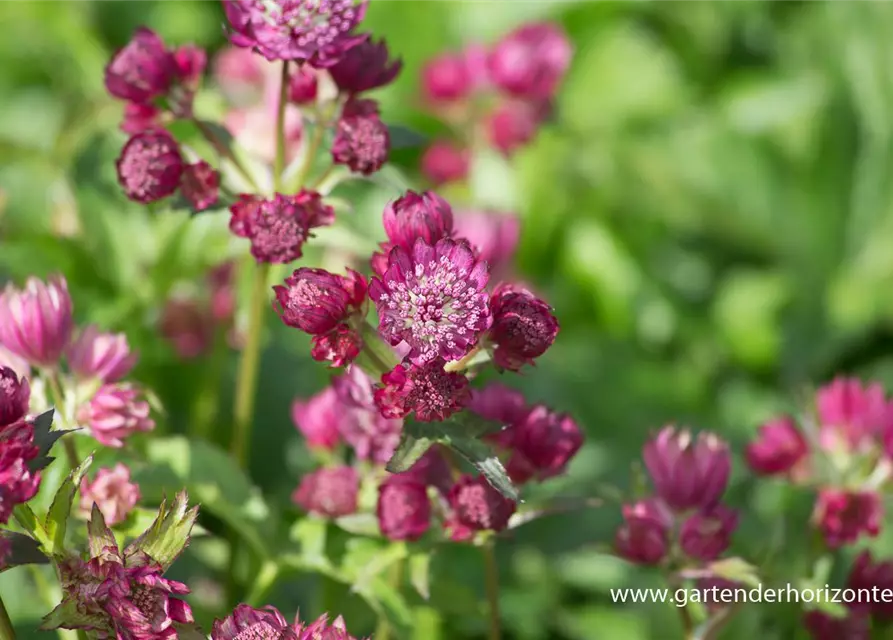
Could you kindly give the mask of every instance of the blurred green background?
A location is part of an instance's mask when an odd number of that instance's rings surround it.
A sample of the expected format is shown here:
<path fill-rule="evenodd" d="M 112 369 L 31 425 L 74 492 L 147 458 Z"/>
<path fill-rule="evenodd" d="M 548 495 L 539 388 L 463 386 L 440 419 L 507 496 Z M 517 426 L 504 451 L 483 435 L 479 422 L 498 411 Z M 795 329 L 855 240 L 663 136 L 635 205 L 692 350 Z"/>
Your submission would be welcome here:
<path fill-rule="evenodd" d="M 476 204 L 517 211 L 524 221 L 518 270 L 555 305 L 563 329 L 553 349 L 527 375 L 511 380 L 531 397 L 576 416 L 589 438 L 567 476 L 540 487 L 540 493 L 587 496 L 630 485 L 631 467 L 649 430 L 671 422 L 716 430 L 740 448 L 761 421 L 802 401 L 813 386 L 842 371 L 893 382 L 893 7 L 893 3 L 747 2 L 429 2 L 373 0 L 365 25 L 406 61 L 401 77 L 380 95 L 385 119 L 433 135 L 439 125 L 417 107 L 418 71 L 428 57 L 474 40 L 492 42 L 522 21 L 548 19 L 562 23 L 574 42 L 575 58 L 558 100 L 557 117 L 511 164 L 477 162 L 470 195 Z M 127 332 L 144 355 L 137 374 L 164 401 L 170 417 L 161 430 L 181 431 L 203 379 L 204 362 L 182 364 L 155 333 L 155 317 L 171 290 L 199 280 L 207 266 L 246 249 L 228 241 L 223 214 L 186 220 L 183 213 L 149 212 L 126 201 L 115 183 L 113 162 L 125 138 L 117 129 L 121 108 L 104 94 L 101 71 L 112 50 L 124 44 L 136 26 L 146 23 L 174 45 L 192 41 L 215 50 L 223 44 L 222 13 L 216 2 L 28 2 L 0 2 L 0 271 L 11 278 L 62 271 L 69 279 L 78 317 Z M 505 626 L 514 640 L 681 637 L 675 610 L 667 604 L 614 605 L 608 588 L 659 585 L 654 572 L 636 569 L 604 554 L 620 519 L 616 504 L 545 519 L 520 528 L 500 549 Z M 264 355 L 251 473 L 258 486 L 284 503 L 308 461 L 288 416 L 290 400 L 323 388 L 329 372 L 310 360 L 305 336 L 283 329 L 269 313 L 273 337 Z M 732 551 L 762 566 L 767 583 L 794 582 L 810 572 L 805 533 L 812 498 L 800 491 L 749 479 L 738 456 L 729 500 L 746 510 Z M 431 611 L 420 612 L 418 640 L 484 637 L 485 623 L 474 603 L 482 588 L 476 551 L 465 548 L 435 559 L 431 606 L 442 613 L 438 631 L 421 623 L 437 619 Z M 797 606 L 750 604 L 722 638 L 791 638 L 801 633 Z M 31 591 L 27 570 L 0 574 L 0 590 L 25 636 L 46 609 Z M 319 583 L 311 575 L 281 584 L 270 601 L 315 615 Z M 375 225 L 382 203 L 396 194 L 369 187 L 351 224 Z M 372 622 L 367 608 L 344 592 L 342 608 L 356 633 Z M 400 151 L 395 158 L 410 180 L 416 178 L 417 152 Z M 202 569 L 187 557 L 177 577 L 196 580 Z M 225 406 L 219 424 L 225 442 L 228 420 Z M 846 573 L 846 559 L 838 559 L 834 576 Z M 222 383 L 230 388 L 233 359 Z M 893 551 L 883 538 L 876 548 Z"/>

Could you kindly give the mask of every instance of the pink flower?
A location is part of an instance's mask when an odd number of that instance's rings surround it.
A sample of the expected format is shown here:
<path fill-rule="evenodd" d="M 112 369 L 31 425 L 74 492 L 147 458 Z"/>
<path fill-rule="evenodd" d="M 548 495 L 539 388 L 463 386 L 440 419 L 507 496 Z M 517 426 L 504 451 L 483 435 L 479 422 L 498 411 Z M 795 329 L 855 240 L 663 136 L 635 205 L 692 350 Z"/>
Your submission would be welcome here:
<path fill-rule="evenodd" d="M 511 446 L 513 450 L 507 468 L 513 480 L 517 482 L 524 482 L 532 478 L 543 480 L 563 473 L 568 463 L 579 450 L 583 442 L 583 434 L 573 419 L 565 414 L 558 414 L 541 405 L 537 405 L 527 413 L 526 417 L 511 429 Z"/>
<path fill-rule="evenodd" d="M 543 116 L 540 109 L 525 103 L 515 102 L 503 102 L 491 113 L 487 121 L 487 128 L 488 138 L 493 147 L 507 156 L 533 139 L 536 133 Z"/>
<path fill-rule="evenodd" d="M 293 422 L 306 439 L 308 444 L 311 448 L 334 449 L 340 442 L 341 438 L 338 429 L 338 423 L 342 416 L 343 407 L 337 393 L 333 387 L 328 387 L 305 401 L 295 400 L 292 404 L 291 414 Z"/>
<path fill-rule="evenodd" d="M 313 336 L 311 354 L 312 358 L 319 362 L 330 362 L 334 368 L 347 366 L 357 358 L 363 348 L 364 343 L 360 334 L 346 323 L 342 323 L 326 334 Z"/>
<path fill-rule="evenodd" d="M 883 519 L 883 505 L 880 497 L 876 492 L 870 491 L 857 492 L 834 488 L 822 488 L 819 493 L 813 516 L 814 521 L 822 533 L 828 546 L 835 547 L 856 542 L 860 535 L 864 533 L 872 537 L 877 536 L 880 531 Z"/>
<path fill-rule="evenodd" d="M 848 378 L 838 378 L 829 384 L 819 389 L 816 400 L 821 431 L 820 436 L 822 445 L 827 448 L 833 448 L 839 444 L 858 450 L 864 446 L 869 446 L 888 429 L 893 427 L 893 404 L 887 401 L 882 387 L 878 382 L 864 387 L 858 379 Z"/>
<path fill-rule="evenodd" d="M 433 445 L 414 463 L 410 469 L 402 473 L 394 474 L 393 478 L 404 478 L 417 483 L 436 488 L 441 493 L 445 495 L 449 492 L 453 481 L 451 468 L 443 454 L 440 445 Z"/>
<path fill-rule="evenodd" d="M 803 434 L 792 419 L 788 416 L 771 420 L 760 427 L 758 439 L 748 445 L 746 451 L 746 458 L 749 465 L 756 473 L 764 475 L 786 474 L 792 471 L 807 458 L 809 451 L 808 444 Z"/>
<path fill-rule="evenodd" d="M 128 198 L 139 203 L 150 203 L 171 195 L 179 188 L 184 169 L 184 163 L 177 143 L 169 133 L 161 128 L 139 133 L 131 137 L 125 145 L 116 163 L 118 179 Z"/>
<path fill-rule="evenodd" d="M 494 84 L 511 95 L 530 100 L 550 99 L 555 93 L 568 68 L 572 54 L 571 42 L 558 26 L 546 23 L 537 23 L 522 26 L 504 37 L 493 50 L 488 61 L 490 76 Z"/>
<path fill-rule="evenodd" d="M 375 401 L 385 418 L 402 418 L 414 412 L 417 420 L 421 422 L 442 421 L 454 413 L 461 410 L 468 404 L 470 397 L 467 378 L 461 374 L 445 371 L 443 360 L 434 360 L 422 365 L 398 365 L 390 372 L 382 376 L 382 387 L 375 391 Z"/>
<path fill-rule="evenodd" d="M 425 484 L 410 477 L 404 477 L 400 474 L 390 476 L 380 485 L 376 511 L 379 526 L 383 535 L 392 540 L 418 540 L 430 527 L 431 508 Z"/>
<path fill-rule="evenodd" d="M 263 61 L 250 50 L 237 47 L 228 47 L 221 50 L 217 55 L 214 62 L 214 73 L 217 83 L 229 101 L 238 105 L 251 103 L 256 96 L 261 92 L 265 78 Z"/>
<path fill-rule="evenodd" d="M 379 170 L 387 161 L 390 149 L 390 135 L 387 127 L 376 114 L 362 115 L 344 113 L 338 122 L 331 150 L 334 164 L 347 165 L 353 172 L 369 175 Z"/>
<path fill-rule="evenodd" d="M 689 557 L 704 561 L 712 561 L 719 557 L 730 545 L 731 536 L 738 524 L 738 516 L 736 511 L 719 504 L 707 510 L 700 511 L 688 517 L 683 524 L 680 535 L 681 548 Z"/>
<path fill-rule="evenodd" d="M 838 618 L 817 610 L 807 612 L 804 616 L 804 625 L 814 640 L 871 640 L 870 618 L 862 612 L 850 611 L 845 618 Z"/>
<path fill-rule="evenodd" d="M 500 531 L 506 528 L 510 517 L 514 513 L 516 506 L 514 502 L 505 497 L 489 484 L 486 479 L 480 476 L 475 477 L 463 474 L 456 482 L 449 492 L 448 499 L 457 523 L 473 530 L 487 530 Z"/>
<path fill-rule="evenodd" d="M 141 391 L 133 385 L 124 383 L 103 385 L 88 403 L 79 408 L 77 417 L 80 423 L 87 424 L 94 438 L 105 446 L 119 448 L 123 446 L 123 439 L 139 432 L 151 431 L 156 425 L 150 417 L 150 407 L 148 402 L 141 397 Z"/>
<path fill-rule="evenodd" d="M 430 60 L 424 67 L 422 73 L 422 90 L 427 100 L 434 104 L 442 102 L 450 102 L 467 98 L 472 88 L 472 77 L 465 58 L 460 54 L 447 53 Z"/>
<path fill-rule="evenodd" d="M 402 197 L 388 203 L 383 212 L 383 226 L 391 245 L 401 247 L 408 252 L 412 251 L 417 239 L 421 238 L 429 245 L 434 245 L 441 239 L 451 237 L 453 229 L 453 212 L 448 202 L 432 191 L 417 192 L 407 191 Z"/>
<path fill-rule="evenodd" d="M 553 343 L 560 327 L 549 305 L 525 289 L 512 284 L 503 283 L 497 286 L 490 298 L 490 309 L 493 321 L 488 335 L 496 346 L 494 354 L 494 362 L 500 368 L 517 371 L 525 364 L 532 364 L 534 359 L 542 355 Z"/>
<path fill-rule="evenodd" d="M 162 110 L 151 104 L 137 103 L 128 102 L 124 108 L 124 117 L 119 129 L 128 134 L 134 134 L 141 133 L 148 130 L 160 128 L 161 122 Z"/>
<path fill-rule="evenodd" d="M 292 501 L 306 511 L 331 518 L 335 518 L 356 513 L 357 507 L 359 484 L 359 478 L 355 469 L 345 466 L 319 469 L 303 477 L 297 489 L 292 493 Z"/>
<path fill-rule="evenodd" d="M 515 214 L 486 211 L 469 211 L 457 214 L 455 218 L 455 235 L 468 241 L 479 257 L 490 265 L 492 274 L 505 270 L 512 262 L 520 239 L 520 221 Z"/>
<path fill-rule="evenodd" d="M 167 50 L 163 41 L 156 33 L 144 27 L 140 27 L 136 31 L 131 41 L 114 55 L 105 70 L 105 86 L 110 94 L 121 99 L 139 103 L 146 103 L 155 98 L 165 95 L 177 77 L 178 70 L 172 54 Z"/>
<path fill-rule="evenodd" d="M 104 382 L 116 382 L 128 374 L 136 363 L 137 355 L 131 352 L 126 335 L 122 333 L 116 334 L 101 333 L 95 325 L 89 325 L 83 329 L 67 348 L 66 355 L 70 370 L 80 379 L 98 379 Z"/>
<path fill-rule="evenodd" d="M 332 380 L 332 384 L 344 408 L 338 427 L 345 440 L 355 451 L 358 458 L 362 460 L 370 460 L 381 465 L 388 461 L 398 445 L 402 429 L 402 420 L 384 418 L 375 403 L 373 382 L 357 365 L 351 365 L 345 374 Z"/>
<path fill-rule="evenodd" d="M 512 447 L 516 432 L 516 427 L 524 421 L 530 410 L 522 393 L 498 383 L 492 383 L 481 389 L 472 389 L 470 401 L 468 407 L 471 411 L 487 420 L 497 422 L 506 427 L 497 433 L 487 437 L 506 450 Z"/>
<path fill-rule="evenodd" d="M 864 549 L 856 558 L 847 581 L 847 587 L 855 590 L 866 589 L 870 591 L 876 588 L 880 592 L 889 589 L 893 590 L 893 560 L 878 562 L 874 561 L 870 551 Z M 893 620 L 893 603 L 884 602 L 882 597 L 869 602 L 862 601 L 849 604 L 850 608 L 868 612 L 885 621 Z"/>
<path fill-rule="evenodd" d="M 328 624 L 328 614 L 324 614 L 312 623 L 306 626 L 298 621 L 295 624 L 295 630 L 298 635 L 298 640 L 357 640 L 355 637 L 350 635 L 347 631 L 345 623 L 342 617 L 339 615 L 331 625 Z"/>
<path fill-rule="evenodd" d="M 20 290 L 9 284 L 0 296 L 0 342 L 7 350 L 34 365 L 51 368 L 57 364 L 70 339 L 73 327 L 72 304 L 65 278 L 61 276 L 50 276 L 46 283 L 34 277 L 28 277 L 24 288 Z"/>
<path fill-rule="evenodd" d="M 311 104 L 316 100 L 318 92 L 318 78 L 317 73 L 305 64 L 294 71 L 289 77 L 288 96 L 289 101 L 299 105 Z"/>
<path fill-rule="evenodd" d="M 273 287 L 276 299 L 274 308 L 286 325 L 297 328 L 312 335 L 321 335 L 329 333 L 358 309 L 365 297 L 366 289 L 365 278 L 356 272 L 348 269 L 348 276 L 342 276 L 330 273 L 322 269 L 302 267 L 287 278 L 284 285 L 277 285 Z"/>
<path fill-rule="evenodd" d="M 683 511 L 694 508 L 709 508 L 716 504 L 725 490 L 729 476 L 731 464 L 728 445 L 714 434 L 704 431 L 695 437 L 687 430 L 678 430 L 671 425 L 662 429 L 645 444 L 643 451 L 644 462 L 658 495 L 674 510 Z"/>
<path fill-rule="evenodd" d="M 317 67 L 327 67 L 333 65 L 351 48 L 366 39 L 368 35 L 354 35 L 353 30 L 364 17 L 368 0 L 362 0 L 358 5 L 352 0 L 279 0 L 275 2 L 264 2 L 260 0 L 224 0 L 224 8 L 231 27 L 230 40 L 236 46 L 252 48 L 269 60 L 291 60 L 308 61 Z"/>
<path fill-rule="evenodd" d="M 203 161 L 185 166 L 180 187 L 182 195 L 188 200 L 196 211 L 202 211 L 214 205 L 218 201 L 220 176 L 209 164 Z"/>
<path fill-rule="evenodd" d="M 27 414 L 29 408 L 30 394 L 30 389 L 27 379 L 23 376 L 19 378 L 14 370 L 4 366 L 0 366 L 0 433 L 8 426 L 17 422 Z"/>
<path fill-rule="evenodd" d="M 470 164 L 470 155 L 469 151 L 445 140 L 435 140 L 423 153 L 420 162 L 422 174 L 436 186 L 465 179 L 468 175 Z"/>
<path fill-rule="evenodd" d="M 313 228 L 330 224 L 334 219 L 334 209 L 323 203 L 320 194 L 313 191 L 303 190 L 293 197 L 276 193 L 272 200 L 259 200 L 253 196 L 245 196 L 231 207 L 230 229 L 238 236 L 248 238 L 251 242 L 251 253 L 259 263 L 284 264 L 301 258 L 303 244 L 310 236 Z"/>
<path fill-rule="evenodd" d="M 39 449 L 34 443 L 34 430 L 32 425 L 23 421 L 19 421 L 0 430 L 0 523 L 7 524 L 15 506 L 27 502 L 36 495 L 40 484 L 40 473 L 30 469 L 29 463 L 39 455 Z"/>
<path fill-rule="evenodd" d="M 382 87 L 391 83 L 399 73 L 402 67 L 402 60 L 391 61 L 385 40 L 375 43 L 370 38 L 350 49 L 332 66 L 328 70 L 334 82 L 341 91 L 349 95 L 354 95 Z"/>
<path fill-rule="evenodd" d="M 237 144 L 249 154 L 265 162 L 272 163 L 275 157 L 276 139 L 276 115 L 270 104 L 261 104 L 245 108 L 230 110 L 223 119 L 226 127 L 234 136 Z M 284 123 L 286 144 L 285 153 L 286 162 L 292 161 L 301 147 L 300 143 L 303 137 L 304 129 L 300 108 L 290 104 L 286 106 Z"/>
<path fill-rule="evenodd" d="M 672 524 L 672 519 L 666 508 L 660 501 L 650 499 L 633 504 L 623 506 L 624 523 L 617 532 L 615 538 L 615 549 L 620 556 L 631 562 L 646 565 L 653 565 L 661 562 L 669 549 L 669 531 Z"/>
<path fill-rule="evenodd" d="M 108 525 L 112 526 L 124 521 L 135 506 L 141 497 L 139 486 L 131 480 L 131 471 L 124 463 L 117 463 L 112 469 L 106 468 L 99 469 L 94 480 L 90 482 L 86 477 L 82 478 L 80 489 L 80 507 L 83 513 L 90 515 L 94 503 L 98 507 Z"/>
<path fill-rule="evenodd" d="M 239 604 L 231 614 L 222 620 L 218 619 L 214 621 L 211 632 L 211 640 L 299 640 L 296 632 L 286 621 L 280 612 L 271 605 L 260 610 L 255 609 L 246 604 Z"/>
<path fill-rule="evenodd" d="M 405 340 L 411 349 L 409 355 L 413 362 L 422 364 L 440 357 L 447 361 L 462 359 L 474 345 L 480 333 L 489 326 L 488 296 L 485 290 L 488 279 L 487 263 L 477 260 L 468 245 L 447 239 L 439 240 L 433 247 L 419 237 L 414 246 L 411 254 L 401 247 L 393 247 L 388 256 L 388 268 L 381 278 L 373 277 L 368 292 L 376 305 L 379 317 L 379 329 L 383 337 L 394 346 Z"/>
<path fill-rule="evenodd" d="M 170 298 L 163 308 L 159 322 L 159 330 L 161 334 L 173 347 L 179 357 L 185 360 L 196 358 L 204 353 L 209 349 L 213 336 L 213 320 L 208 311 L 199 305 L 196 300 L 181 298 Z"/>

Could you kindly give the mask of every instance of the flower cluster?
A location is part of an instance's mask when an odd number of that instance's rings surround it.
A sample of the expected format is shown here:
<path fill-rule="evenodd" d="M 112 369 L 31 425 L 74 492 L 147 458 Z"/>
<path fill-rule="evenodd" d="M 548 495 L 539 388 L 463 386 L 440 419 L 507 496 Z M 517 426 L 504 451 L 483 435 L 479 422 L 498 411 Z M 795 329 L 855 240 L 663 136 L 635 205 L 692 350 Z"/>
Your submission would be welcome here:
<path fill-rule="evenodd" d="M 7 367 L 0 366 L 0 523 L 7 524 L 15 506 L 26 502 L 35 496 L 40 484 L 40 473 L 31 467 L 40 452 L 34 441 L 34 427 L 25 419 L 29 409 L 30 389 L 27 379 L 17 376 L 16 372 Z"/>
<path fill-rule="evenodd" d="M 298 617 L 291 625 L 276 608 L 269 606 L 262 609 L 256 609 L 246 604 L 239 604 L 227 618 L 214 620 L 210 640 L 358 640 L 349 634 L 343 619 L 339 616 L 330 625 L 328 615 L 324 614 L 312 623 L 302 623 Z"/>

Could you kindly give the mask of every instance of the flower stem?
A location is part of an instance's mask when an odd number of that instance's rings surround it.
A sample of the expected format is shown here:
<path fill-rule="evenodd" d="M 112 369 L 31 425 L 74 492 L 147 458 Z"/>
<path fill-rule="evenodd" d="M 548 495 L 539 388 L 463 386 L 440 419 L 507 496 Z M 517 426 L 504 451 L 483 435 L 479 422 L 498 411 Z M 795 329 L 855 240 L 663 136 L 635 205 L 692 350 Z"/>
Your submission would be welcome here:
<path fill-rule="evenodd" d="M 67 428 L 68 416 L 64 414 L 65 408 L 64 394 L 62 390 L 61 386 L 55 373 L 51 371 L 47 371 L 45 376 L 52 400 L 56 408 L 55 415 L 60 415 Z M 74 442 L 70 436 L 61 438 L 68 462 L 72 470 L 79 466 L 79 460 Z"/>
<path fill-rule="evenodd" d="M 276 120 L 276 146 L 273 171 L 274 191 L 280 191 L 282 187 L 281 183 L 285 165 L 285 146 L 286 142 L 285 123 L 285 114 L 287 103 L 288 86 L 289 82 L 288 71 L 289 65 L 288 60 L 284 60 L 281 67 L 280 89 Z"/>
<path fill-rule="evenodd" d="M 229 160 L 255 191 L 260 191 L 259 186 L 254 178 L 243 164 L 225 142 L 221 140 L 211 127 L 204 122 L 193 116 L 192 120 L 201 133 L 221 156 Z"/>
<path fill-rule="evenodd" d="M 483 545 L 482 550 L 485 567 L 486 592 L 488 602 L 490 625 L 489 640 L 501 640 L 502 636 L 501 625 L 501 617 L 499 603 L 499 583 L 498 566 L 496 561 L 494 544 L 493 540 L 489 540 Z"/>
<path fill-rule="evenodd" d="M 389 586 L 399 592 L 403 578 L 403 560 L 401 559 L 394 563 L 390 569 L 388 578 Z M 389 640 L 392 628 L 386 616 L 380 616 L 374 633 L 372 637 L 376 640 Z"/>
<path fill-rule="evenodd" d="M 212 429 L 217 417 L 219 406 L 219 395 L 222 372 L 224 371 L 228 352 L 225 330 L 218 327 L 215 332 L 211 356 L 203 374 L 203 381 L 192 407 L 191 426 L 194 434 L 201 439 L 212 440 Z"/>
<path fill-rule="evenodd" d="M 15 640 L 16 635 L 7 611 L 1 597 L 0 599 L 0 640 Z"/>

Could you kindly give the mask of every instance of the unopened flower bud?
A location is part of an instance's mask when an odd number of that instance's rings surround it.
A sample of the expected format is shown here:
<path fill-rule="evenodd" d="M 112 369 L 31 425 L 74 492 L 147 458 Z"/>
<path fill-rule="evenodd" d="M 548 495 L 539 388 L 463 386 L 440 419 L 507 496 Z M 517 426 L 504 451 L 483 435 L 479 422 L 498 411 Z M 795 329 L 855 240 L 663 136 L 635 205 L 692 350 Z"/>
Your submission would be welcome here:
<path fill-rule="evenodd" d="M 303 477 L 297 489 L 292 493 L 292 501 L 306 511 L 331 518 L 336 518 L 357 512 L 359 480 L 356 470 L 351 467 L 342 466 L 331 468 L 321 468 Z"/>
<path fill-rule="evenodd" d="M 380 486 L 376 513 L 382 534 L 392 540 L 418 540 L 428 529 L 430 524 L 431 508 L 425 485 L 411 478 L 395 475 L 388 478 Z"/>
<path fill-rule="evenodd" d="M 615 538 L 615 547 L 618 554 L 625 559 L 638 564 L 649 565 L 657 564 L 663 560 L 669 548 L 669 531 L 671 524 L 671 518 L 665 507 L 659 501 L 651 499 L 623 506 L 624 523 L 617 532 Z"/>
<path fill-rule="evenodd" d="M 18 289 L 9 284 L 0 296 L 0 342 L 7 350 L 34 365 L 51 368 L 57 364 L 70 339 L 73 327 L 72 304 L 66 281 L 63 276 L 50 276 L 46 282 L 33 277 L 28 278 L 23 289 Z"/>
<path fill-rule="evenodd" d="M 759 430 L 758 439 L 748 445 L 746 451 L 746 458 L 749 465 L 757 474 L 768 475 L 785 474 L 792 471 L 808 456 L 809 450 L 805 437 L 791 417 L 786 416 L 777 419 L 771 420 L 762 425 Z"/>
<path fill-rule="evenodd" d="M 140 499 L 139 485 L 131 481 L 131 471 L 124 463 L 118 463 L 112 468 L 103 468 L 98 471 L 93 481 L 89 481 L 86 477 L 82 478 L 80 489 L 80 507 L 83 514 L 89 515 L 95 502 L 104 518 L 107 525 L 112 526 L 124 521 Z"/>
<path fill-rule="evenodd" d="M 136 354 L 132 354 L 125 333 L 111 334 L 101 333 L 95 325 L 89 325 L 82 330 L 68 348 L 66 354 L 70 370 L 80 379 L 89 379 L 93 378 L 106 382 L 116 382 L 128 374 L 136 363 Z"/>
<path fill-rule="evenodd" d="M 203 161 L 185 166 L 180 187 L 182 195 L 188 200 L 196 211 L 202 211 L 214 205 L 218 201 L 220 176 L 209 164 Z"/>
<path fill-rule="evenodd" d="M 407 191 L 403 196 L 387 204 L 383 213 L 383 226 L 391 244 L 411 252 L 417 239 L 421 238 L 430 246 L 442 239 L 451 237 L 453 230 L 453 212 L 448 202 L 432 191 L 417 192 Z"/>
<path fill-rule="evenodd" d="M 680 535 L 680 541 L 682 549 L 689 557 L 704 561 L 711 561 L 719 557 L 730 545 L 731 536 L 737 526 L 738 520 L 737 512 L 719 504 L 710 509 L 697 512 L 687 518 L 683 524 Z"/>
<path fill-rule="evenodd" d="M 423 175 L 436 186 L 466 179 L 468 175 L 470 164 L 470 156 L 469 152 L 446 140 L 436 140 L 424 150 L 420 162 L 420 167 Z"/>
<path fill-rule="evenodd" d="M 525 364 L 531 363 L 551 346 L 557 335 L 560 326 L 549 305 L 521 287 L 509 284 L 500 284 L 492 293 L 490 299 L 490 310 L 494 321 L 488 335 L 496 346 L 494 354 L 494 361 L 498 367 L 511 370 L 518 370 Z"/>
<path fill-rule="evenodd" d="M 555 93 L 568 68 L 572 54 L 571 44 L 566 35 L 557 26 L 547 23 L 536 23 L 523 26 L 510 33 L 499 42 L 489 56 L 488 65 L 492 82 L 505 92 L 520 98 L 532 100 L 550 99 Z"/>
<path fill-rule="evenodd" d="M 116 164 L 119 181 L 129 199 L 142 203 L 150 203 L 172 195 L 179 187 L 184 168 L 184 163 L 176 141 L 168 132 L 162 129 L 155 129 L 136 134 L 130 138 L 123 148 Z"/>
<path fill-rule="evenodd" d="M 156 426 L 150 415 L 150 406 L 138 388 L 129 384 L 117 383 L 119 384 L 107 384 L 100 388 L 90 401 L 78 410 L 77 419 L 88 426 L 93 437 L 102 444 L 114 448 L 123 447 L 123 439 L 139 432 L 151 431 Z"/>
<path fill-rule="evenodd" d="M 23 375 L 20 379 L 13 369 L 0 365 L 0 432 L 4 428 L 17 422 L 27 414 L 29 408 L 30 388 L 27 380 Z"/>
<path fill-rule="evenodd" d="M 823 535 L 828 546 L 834 548 L 847 544 L 853 544 L 863 533 L 874 538 L 880 531 L 883 518 L 883 504 L 878 493 L 873 491 L 851 491 L 835 488 L 823 488 L 819 492 L 813 516 L 813 520 Z"/>
<path fill-rule="evenodd" d="M 489 484 L 487 480 L 481 476 L 474 477 L 464 474 L 454 485 L 448 494 L 448 500 L 458 523 L 473 530 L 487 530 L 500 531 L 506 528 L 510 517 L 514 513 L 516 505 L 513 501 L 505 497 Z"/>

